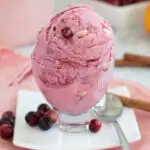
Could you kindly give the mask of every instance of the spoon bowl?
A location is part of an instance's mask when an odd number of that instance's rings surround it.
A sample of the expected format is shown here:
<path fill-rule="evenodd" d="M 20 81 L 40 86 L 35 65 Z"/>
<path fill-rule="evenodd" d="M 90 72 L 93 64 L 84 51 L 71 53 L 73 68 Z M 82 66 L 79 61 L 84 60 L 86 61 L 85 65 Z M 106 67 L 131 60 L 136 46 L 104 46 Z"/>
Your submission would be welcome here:
<path fill-rule="evenodd" d="M 116 130 L 119 137 L 120 143 L 122 147 L 123 150 L 130 150 L 129 144 L 119 124 L 117 121 L 117 118 L 121 116 L 124 108 L 123 104 L 121 102 L 118 97 L 112 94 L 108 93 L 106 93 L 106 97 L 105 102 L 103 107 L 97 107 L 93 108 L 94 112 L 97 114 L 100 119 L 101 120 L 108 123 L 112 123 L 114 126 Z"/>
<path fill-rule="evenodd" d="M 116 118 L 120 117 L 123 111 L 123 107 L 124 108 L 120 100 L 115 95 L 108 93 L 106 94 L 106 98 L 103 109 L 97 108 L 99 107 L 95 108 L 95 110 L 98 114 L 99 117 L 103 120 L 109 122 L 116 121 Z"/>

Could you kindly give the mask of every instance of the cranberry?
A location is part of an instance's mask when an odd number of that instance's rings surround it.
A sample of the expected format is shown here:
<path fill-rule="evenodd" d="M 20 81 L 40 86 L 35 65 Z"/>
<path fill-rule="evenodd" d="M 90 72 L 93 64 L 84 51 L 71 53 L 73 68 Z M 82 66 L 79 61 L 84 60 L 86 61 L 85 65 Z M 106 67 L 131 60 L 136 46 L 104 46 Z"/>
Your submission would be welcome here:
<path fill-rule="evenodd" d="M 0 128 L 0 137 L 5 140 L 8 140 L 12 138 L 13 136 L 14 131 L 13 127 L 9 124 L 3 124 Z"/>
<path fill-rule="evenodd" d="M 119 6 L 121 2 L 119 1 L 121 0 L 108 0 L 114 5 L 115 5 Z"/>
<path fill-rule="evenodd" d="M 42 105 L 41 103 L 38 107 L 38 112 L 39 110 L 45 112 L 46 112 L 51 109 L 49 105 L 44 103 Z"/>
<path fill-rule="evenodd" d="M 61 30 L 61 31 L 63 35 L 66 39 L 68 39 L 72 37 L 73 37 L 73 33 L 71 29 L 68 27 L 66 27 Z"/>
<path fill-rule="evenodd" d="M 36 114 L 36 112 L 30 111 L 32 112 L 28 112 L 25 117 L 25 119 L 28 125 L 30 125 L 32 127 L 37 125 L 38 123 L 38 118 Z"/>
<path fill-rule="evenodd" d="M 95 119 L 94 119 L 90 121 L 89 124 L 89 130 L 94 133 L 98 132 L 101 128 L 102 126 L 101 122 L 99 120 Z"/>
<path fill-rule="evenodd" d="M 56 31 L 56 27 L 53 27 L 53 31 Z"/>
<path fill-rule="evenodd" d="M 43 116 L 45 117 L 41 117 L 38 122 L 39 128 L 44 131 L 49 130 L 52 126 L 52 121 L 47 117 L 49 116 Z"/>
<path fill-rule="evenodd" d="M 58 118 L 58 113 L 54 110 L 50 110 L 44 114 L 47 116 L 48 116 L 48 118 L 53 122 L 51 123 L 56 123 Z"/>
<path fill-rule="evenodd" d="M 6 119 L 0 119 L 0 126 L 4 124 L 8 124 L 12 126 L 14 126 L 15 122 L 14 119 L 10 118 Z"/>
<path fill-rule="evenodd" d="M 121 5 L 128 5 L 133 3 L 133 0 L 120 0 Z"/>
<path fill-rule="evenodd" d="M 4 120 L 0 119 L 0 126 L 3 125 L 3 121 Z"/>
<path fill-rule="evenodd" d="M 41 110 L 38 110 L 36 113 L 37 118 L 40 119 L 43 115 L 44 117 L 45 112 Z"/>
<path fill-rule="evenodd" d="M 15 113 L 11 111 L 7 111 L 3 113 L 2 118 L 2 119 L 6 119 L 10 118 L 15 119 Z"/>
<path fill-rule="evenodd" d="M 120 0 L 107 0 L 104 2 L 106 2 L 113 5 L 119 6 L 120 4 Z M 103 0 L 103 1 L 104 1 L 104 0 Z"/>

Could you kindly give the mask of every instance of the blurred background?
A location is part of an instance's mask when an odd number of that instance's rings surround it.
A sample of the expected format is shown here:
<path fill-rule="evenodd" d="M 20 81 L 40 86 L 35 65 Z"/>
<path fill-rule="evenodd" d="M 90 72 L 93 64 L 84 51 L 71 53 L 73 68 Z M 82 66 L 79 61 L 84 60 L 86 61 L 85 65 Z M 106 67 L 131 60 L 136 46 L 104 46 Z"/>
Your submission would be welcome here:
<path fill-rule="evenodd" d="M 29 57 L 32 52 L 34 48 L 34 43 L 36 39 L 36 36 L 41 27 L 45 26 L 49 21 L 52 15 L 53 15 L 61 9 L 69 5 L 73 4 L 82 3 L 92 5 L 99 14 L 103 16 L 109 21 L 113 28 L 115 37 L 115 44 L 116 58 L 119 59 L 123 58 L 124 53 L 129 52 L 134 54 L 150 56 L 150 1 L 146 0 L 17 0 L 13 1 L 7 0 L 0 0 L 0 47 L 9 47 L 24 54 Z M 142 84 L 150 87 L 150 67 L 131 67 L 131 65 L 123 67 L 115 67 L 115 75 L 122 79 L 136 81 L 140 82 Z"/>

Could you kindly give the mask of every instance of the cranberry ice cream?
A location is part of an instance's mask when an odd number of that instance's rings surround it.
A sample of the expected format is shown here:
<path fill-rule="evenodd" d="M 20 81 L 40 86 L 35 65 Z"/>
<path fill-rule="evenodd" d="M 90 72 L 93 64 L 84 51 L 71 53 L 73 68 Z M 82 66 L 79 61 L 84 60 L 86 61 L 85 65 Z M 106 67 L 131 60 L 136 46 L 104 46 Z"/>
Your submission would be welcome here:
<path fill-rule="evenodd" d="M 37 85 L 44 95 L 49 103 L 54 107 L 60 111 L 72 115 L 77 115 L 87 111 L 97 103 L 101 100 L 107 90 L 108 84 L 112 77 L 114 57 L 113 56 L 113 33 L 110 25 L 90 7 L 85 5 L 75 5 L 69 7 L 55 15 L 50 21 L 48 26 L 42 29 L 39 33 L 37 40 L 36 46 L 32 55 L 33 72 Z"/>

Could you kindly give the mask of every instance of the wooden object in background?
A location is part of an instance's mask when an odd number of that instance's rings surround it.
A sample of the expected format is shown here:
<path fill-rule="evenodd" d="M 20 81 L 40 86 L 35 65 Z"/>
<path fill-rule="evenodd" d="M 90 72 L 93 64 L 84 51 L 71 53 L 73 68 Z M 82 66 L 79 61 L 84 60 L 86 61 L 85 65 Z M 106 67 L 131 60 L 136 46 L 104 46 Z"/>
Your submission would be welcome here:
<path fill-rule="evenodd" d="M 139 109 L 141 110 L 150 112 L 150 101 L 141 100 L 128 97 L 118 95 L 114 94 L 111 94 L 118 97 L 123 104 L 124 106 L 132 108 Z"/>
<path fill-rule="evenodd" d="M 125 53 L 124 56 L 124 60 L 132 62 L 136 62 L 141 64 L 142 65 L 150 65 L 150 57 L 148 56 L 141 55 L 128 53 Z"/>

